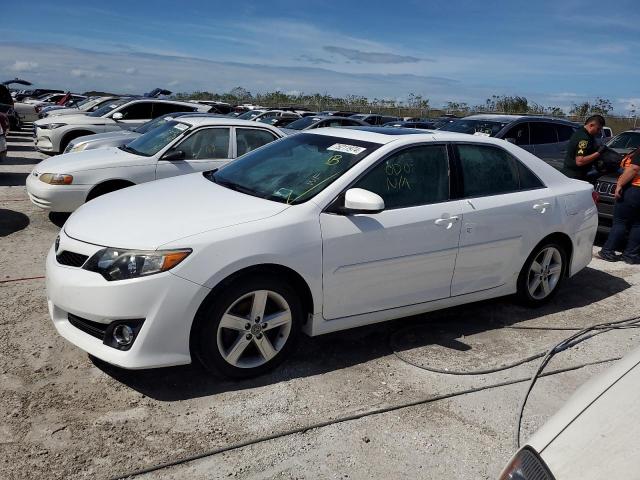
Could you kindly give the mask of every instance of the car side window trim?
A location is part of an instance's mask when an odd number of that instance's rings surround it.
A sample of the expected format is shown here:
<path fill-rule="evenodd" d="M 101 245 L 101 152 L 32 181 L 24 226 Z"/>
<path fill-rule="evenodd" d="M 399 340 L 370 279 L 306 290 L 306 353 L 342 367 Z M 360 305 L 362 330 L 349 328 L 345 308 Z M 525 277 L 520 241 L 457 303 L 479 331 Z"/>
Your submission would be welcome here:
<path fill-rule="evenodd" d="M 342 200 L 347 190 L 354 187 L 358 182 L 381 164 L 393 156 L 403 151 L 414 148 L 427 146 L 440 147 L 445 147 L 445 153 L 447 157 L 447 170 L 449 190 L 447 199 L 440 201 L 421 204 L 417 205 L 385 208 L 384 211 L 408 209 L 411 208 L 418 208 L 424 206 L 446 203 L 456 199 L 452 197 L 452 159 L 449 147 L 448 142 L 423 142 L 404 146 L 394 150 L 386 154 L 360 174 L 353 180 L 338 194 L 326 206 L 321 213 L 336 214 L 335 209 L 336 204 Z"/>
<path fill-rule="evenodd" d="M 548 188 L 542 180 L 525 164 L 507 150 L 500 146 L 492 144 L 479 143 L 468 141 L 459 141 L 457 142 L 451 142 L 451 156 L 454 174 L 456 178 L 455 187 L 456 199 L 467 199 L 492 197 L 536 190 L 544 189 Z M 537 187 L 524 188 L 486 195 L 482 195 L 464 196 L 464 181 L 462 173 L 462 167 L 458 150 L 457 145 L 470 145 L 488 148 L 494 148 L 503 151 L 524 168 L 530 172 L 541 184 Z M 521 184 L 520 172 L 518 170 L 518 184 Z"/>

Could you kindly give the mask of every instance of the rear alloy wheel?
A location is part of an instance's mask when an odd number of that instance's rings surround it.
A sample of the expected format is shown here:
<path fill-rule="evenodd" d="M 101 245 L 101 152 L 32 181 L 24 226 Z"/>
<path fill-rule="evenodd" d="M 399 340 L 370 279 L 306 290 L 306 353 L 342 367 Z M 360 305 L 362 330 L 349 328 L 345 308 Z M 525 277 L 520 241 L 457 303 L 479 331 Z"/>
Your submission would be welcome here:
<path fill-rule="evenodd" d="M 535 252 L 531 255 L 525 264 L 520 274 L 518 281 L 518 296 L 526 303 L 533 306 L 543 304 L 552 298 L 558 290 L 564 276 L 565 270 L 565 253 L 561 246 L 554 244 L 546 244 L 537 248 Z"/>
<path fill-rule="evenodd" d="M 215 297 L 219 299 L 210 307 L 199 320 L 198 357 L 209 370 L 231 377 L 242 378 L 258 375 L 274 367 L 281 362 L 291 349 L 297 335 L 302 317 L 301 305 L 294 290 L 287 285 L 278 281 L 258 278 L 254 281 L 236 282 Z"/>

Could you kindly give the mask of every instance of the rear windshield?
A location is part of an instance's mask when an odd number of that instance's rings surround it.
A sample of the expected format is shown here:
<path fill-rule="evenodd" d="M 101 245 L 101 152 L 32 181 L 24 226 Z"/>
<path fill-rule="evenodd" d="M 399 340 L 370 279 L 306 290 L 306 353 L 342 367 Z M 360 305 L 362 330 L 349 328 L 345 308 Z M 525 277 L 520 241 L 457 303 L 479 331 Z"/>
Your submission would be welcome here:
<path fill-rule="evenodd" d="M 507 122 L 503 122 L 486 120 L 460 119 L 443 125 L 439 129 L 441 130 L 460 133 L 464 133 L 473 135 L 494 136 L 508 124 Z"/>

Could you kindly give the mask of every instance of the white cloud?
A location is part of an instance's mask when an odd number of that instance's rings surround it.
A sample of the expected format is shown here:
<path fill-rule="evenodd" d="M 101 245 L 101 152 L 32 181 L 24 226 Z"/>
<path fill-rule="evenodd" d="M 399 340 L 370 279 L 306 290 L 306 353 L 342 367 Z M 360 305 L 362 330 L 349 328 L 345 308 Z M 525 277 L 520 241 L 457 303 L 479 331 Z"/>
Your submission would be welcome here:
<path fill-rule="evenodd" d="M 176 86 L 180 84 L 181 82 L 177 80 L 173 80 L 171 81 L 166 85 L 171 86 Z"/>
<path fill-rule="evenodd" d="M 133 67 L 130 67 L 125 69 L 125 73 L 129 75 L 133 75 L 138 73 L 138 71 L 137 69 Z"/>
<path fill-rule="evenodd" d="M 11 70 L 17 72 L 30 72 L 34 71 L 38 68 L 39 64 L 37 62 L 25 61 L 16 61 L 8 68 Z"/>
<path fill-rule="evenodd" d="M 99 78 L 103 76 L 102 74 L 94 71 L 92 71 L 81 69 L 75 68 L 70 71 L 70 73 L 73 77 L 84 78 L 91 78 L 89 79 Z"/>

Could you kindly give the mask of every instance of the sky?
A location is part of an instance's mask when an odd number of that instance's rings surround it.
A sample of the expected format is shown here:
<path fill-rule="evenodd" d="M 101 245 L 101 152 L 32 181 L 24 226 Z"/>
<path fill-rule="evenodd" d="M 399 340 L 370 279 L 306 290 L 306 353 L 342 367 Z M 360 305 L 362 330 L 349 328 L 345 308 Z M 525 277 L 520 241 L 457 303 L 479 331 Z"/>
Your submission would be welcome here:
<path fill-rule="evenodd" d="M 611 100 L 616 114 L 626 114 L 640 103 L 640 6 L 636 0 L 585 1 L 534 1 L 324 0 L 316 2 L 282 0 L 254 1 L 183 0 L 123 1 L 30 0 L 26 2 L 10 1 L 1 6 L 0 51 L 0 81 L 18 76 L 41 87 L 68 89 L 74 91 L 101 90 L 119 93 L 142 93 L 159 86 L 179 93 L 200 90 L 222 93 L 240 85 L 252 92 L 276 91 L 350 95 L 405 100 L 410 92 L 428 98 L 434 108 L 451 101 L 479 104 L 492 95 L 521 95 L 539 104 L 569 109 L 572 104 L 601 97 Z"/>

